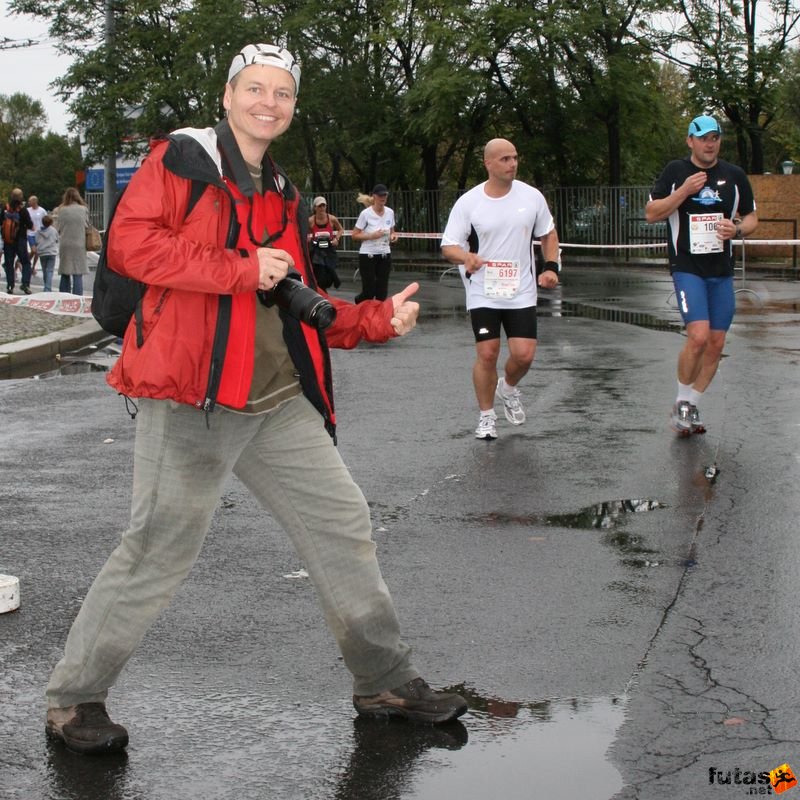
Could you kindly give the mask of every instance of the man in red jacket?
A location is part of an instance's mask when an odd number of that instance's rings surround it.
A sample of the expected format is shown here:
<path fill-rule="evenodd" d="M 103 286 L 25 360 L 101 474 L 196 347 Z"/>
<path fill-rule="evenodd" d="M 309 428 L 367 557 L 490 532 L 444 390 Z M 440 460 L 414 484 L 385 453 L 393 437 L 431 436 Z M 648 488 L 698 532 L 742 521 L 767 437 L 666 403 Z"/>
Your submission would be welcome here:
<path fill-rule="evenodd" d="M 354 347 L 361 339 L 378 342 L 409 332 L 415 325 L 419 305 L 409 299 L 419 287 L 414 283 L 390 299 L 354 305 L 330 297 L 337 314 L 325 332 L 274 303 L 274 289 L 292 272 L 314 287 L 306 246 L 307 212 L 300 208 L 298 193 L 267 153 L 270 143 L 290 127 L 301 71 L 289 52 L 272 44 L 247 45 L 232 61 L 223 101 L 228 116 L 213 129 L 181 129 L 156 146 L 132 180 L 117 209 L 108 244 L 108 260 L 149 287 L 125 335 L 122 353 L 108 379 L 113 388 L 138 401 L 132 507 L 129 527 L 90 588 L 48 686 L 47 734 L 78 753 L 102 753 L 123 749 L 129 740 L 125 728 L 111 721 L 105 707 L 107 693 L 146 632 L 193 566 L 228 478 L 235 473 L 287 532 L 316 587 L 326 618 L 354 680 L 354 706 L 361 716 L 399 716 L 424 723 L 441 723 L 458 717 L 468 709 L 462 696 L 432 691 L 410 661 L 410 648 L 402 641 L 393 604 L 376 560 L 368 506 L 336 450 L 328 346 Z"/>

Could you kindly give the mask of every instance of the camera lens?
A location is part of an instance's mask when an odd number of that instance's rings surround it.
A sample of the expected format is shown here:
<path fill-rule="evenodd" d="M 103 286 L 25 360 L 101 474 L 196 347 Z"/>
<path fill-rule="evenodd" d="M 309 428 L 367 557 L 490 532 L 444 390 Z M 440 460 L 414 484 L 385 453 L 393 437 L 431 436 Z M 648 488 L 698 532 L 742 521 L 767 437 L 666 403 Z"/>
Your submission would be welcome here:
<path fill-rule="evenodd" d="M 326 328 L 336 319 L 336 311 L 331 303 L 296 277 L 288 276 L 282 280 L 269 293 L 258 293 L 263 303 L 268 306 L 275 305 L 295 318 L 321 330 Z"/>
<path fill-rule="evenodd" d="M 309 313 L 309 323 L 315 327 L 322 330 L 330 326 L 334 321 L 336 317 L 336 309 L 326 300 L 322 297 L 320 300 Z"/>

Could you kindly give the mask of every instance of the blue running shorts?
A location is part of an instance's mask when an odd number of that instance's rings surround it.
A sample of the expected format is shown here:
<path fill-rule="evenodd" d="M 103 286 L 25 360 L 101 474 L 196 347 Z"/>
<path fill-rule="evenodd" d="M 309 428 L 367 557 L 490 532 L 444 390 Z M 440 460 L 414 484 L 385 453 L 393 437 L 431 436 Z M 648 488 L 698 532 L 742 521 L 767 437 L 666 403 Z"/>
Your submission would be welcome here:
<path fill-rule="evenodd" d="M 691 322 L 708 321 L 711 330 L 726 331 L 730 328 L 735 310 L 735 297 L 733 276 L 703 278 L 694 274 L 682 272 L 674 272 L 672 276 L 679 310 L 685 325 Z"/>

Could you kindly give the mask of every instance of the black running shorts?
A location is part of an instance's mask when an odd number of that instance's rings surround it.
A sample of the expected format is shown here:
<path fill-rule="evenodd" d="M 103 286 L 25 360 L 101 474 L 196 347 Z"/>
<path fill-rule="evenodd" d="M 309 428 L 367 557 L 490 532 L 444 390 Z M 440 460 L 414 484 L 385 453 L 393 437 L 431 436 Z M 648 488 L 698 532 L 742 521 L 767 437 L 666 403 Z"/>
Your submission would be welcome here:
<path fill-rule="evenodd" d="M 471 321 L 476 342 L 491 340 L 500 338 L 501 326 L 508 338 L 537 339 L 537 321 L 536 306 L 514 309 L 498 309 L 482 307 L 470 310 Z"/>

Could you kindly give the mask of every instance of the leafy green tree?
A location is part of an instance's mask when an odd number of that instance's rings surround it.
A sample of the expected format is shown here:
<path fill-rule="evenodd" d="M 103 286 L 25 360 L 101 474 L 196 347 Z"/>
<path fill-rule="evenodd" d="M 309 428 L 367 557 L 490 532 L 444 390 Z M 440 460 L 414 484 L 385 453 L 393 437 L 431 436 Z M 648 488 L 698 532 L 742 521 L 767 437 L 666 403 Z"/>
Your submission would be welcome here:
<path fill-rule="evenodd" d="M 275 143 L 272 152 L 304 190 L 367 190 L 378 180 L 394 188 L 463 189 L 484 177 L 480 154 L 486 140 L 501 135 L 514 141 L 522 157 L 521 177 L 541 185 L 649 182 L 667 159 L 682 154 L 685 116 L 714 96 L 736 128 L 739 148 L 760 137 L 777 121 L 779 70 L 787 67 L 777 40 L 787 42 L 795 25 L 786 5 L 784 37 L 775 26 L 764 39 L 752 36 L 752 59 L 739 23 L 746 18 L 745 35 L 758 0 L 732 7 L 731 21 L 708 0 L 356 0 L 346 8 L 303 0 L 232 0 L 224 5 L 212 0 L 11 0 L 11 10 L 47 18 L 51 35 L 73 60 L 71 68 L 53 83 L 69 107 L 92 162 L 119 151 L 140 151 L 148 136 L 183 126 L 212 124 L 222 115 L 221 98 L 230 58 L 244 42 L 278 38 L 302 62 L 303 78 L 292 132 Z M 685 14 L 685 24 L 676 31 L 659 31 L 652 19 L 669 4 Z M 666 70 L 662 56 L 680 44 L 694 55 Z M 792 123 L 783 116 L 787 136 Z M 775 153 L 789 145 L 774 144 Z"/>
<path fill-rule="evenodd" d="M 46 135 L 35 135 L 27 138 L 21 144 L 22 180 L 19 182 L 27 195 L 36 194 L 42 207 L 51 210 L 60 203 L 65 189 L 72 186 L 79 186 L 84 163 L 77 138 L 72 139 L 49 131 Z"/>
<path fill-rule="evenodd" d="M 71 142 L 66 137 L 50 132 L 45 133 L 46 115 L 40 102 L 22 93 L 16 93 L 9 96 L 0 95 L 0 200 L 5 202 L 12 188 L 19 187 L 27 194 L 37 194 L 43 206 L 50 208 L 60 199 L 65 187 L 76 185 L 76 173 L 82 168 L 83 162 L 77 141 Z"/>
<path fill-rule="evenodd" d="M 0 152 L 0 176 L 12 184 L 20 179 L 20 147 L 23 140 L 31 135 L 42 135 L 46 122 L 46 115 L 42 103 L 22 93 L 15 93 L 9 96 L 0 95 Z M 8 194 L 4 191 L 3 198 Z"/>
<path fill-rule="evenodd" d="M 697 107 L 720 110 L 733 126 L 739 163 L 749 172 L 758 174 L 764 171 L 765 135 L 778 116 L 779 90 L 790 46 L 796 38 L 800 11 L 792 0 L 768 1 L 746 0 L 742 3 L 721 3 L 716 0 L 674 0 L 673 9 L 678 18 L 675 31 L 649 30 L 649 39 L 664 55 L 687 70 L 692 94 Z"/>
<path fill-rule="evenodd" d="M 657 0 L 520 0 L 504 11 L 493 5 L 493 18 L 508 29 L 508 44 L 497 67 L 498 81 L 505 89 L 527 131 L 533 133 L 538 127 L 553 155 L 556 180 L 564 183 L 604 181 L 616 186 L 630 177 L 632 161 L 623 161 L 623 142 L 627 133 L 645 127 L 652 118 L 657 69 L 636 34 L 640 21 L 658 10 Z M 637 145 L 634 136 L 627 149 Z"/>
<path fill-rule="evenodd" d="M 776 93 L 776 116 L 770 128 L 770 136 L 765 142 L 765 166 L 772 171 L 780 171 L 781 161 L 790 160 L 800 163 L 800 50 L 794 49 L 787 56 L 786 66 Z"/>

